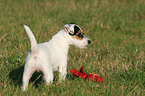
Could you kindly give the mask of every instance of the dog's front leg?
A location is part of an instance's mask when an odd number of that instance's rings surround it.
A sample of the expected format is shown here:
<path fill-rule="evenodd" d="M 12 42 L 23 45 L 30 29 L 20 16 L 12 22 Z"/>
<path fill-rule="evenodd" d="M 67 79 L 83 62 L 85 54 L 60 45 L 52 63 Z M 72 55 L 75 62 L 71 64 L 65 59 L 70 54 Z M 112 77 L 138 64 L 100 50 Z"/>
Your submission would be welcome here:
<path fill-rule="evenodd" d="M 63 65 L 59 67 L 59 81 L 61 82 L 63 79 L 64 81 L 67 73 L 66 69 L 67 65 L 67 64 L 64 65 L 63 63 Z"/>

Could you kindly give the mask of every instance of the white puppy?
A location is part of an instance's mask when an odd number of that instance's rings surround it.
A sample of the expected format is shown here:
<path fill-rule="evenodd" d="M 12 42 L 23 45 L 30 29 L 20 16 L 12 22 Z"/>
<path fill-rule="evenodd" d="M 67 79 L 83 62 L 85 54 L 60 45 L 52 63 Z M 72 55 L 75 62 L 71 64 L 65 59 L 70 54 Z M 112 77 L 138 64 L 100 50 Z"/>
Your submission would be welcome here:
<path fill-rule="evenodd" d="M 23 82 L 23 91 L 27 90 L 28 86 L 29 79 L 31 78 L 32 74 L 36 71 L 42 71 L 44 76 L 44 78 L 46 81 L 47 86 L 48 84 L 53 82 L 53 73 L 54 71 L 58 71 L 59 73 L 59 79 L 60 81 L 65 79 L 67 72 L 66 70 L 67 66 L 67 56 L 70 45 L 74 45 L 80 48 L 86 48 L 91 42 L 83 33 L 81 28 L 78 25 L 74 24 L 66 24 L 63 29 L 58 32 L 49 42 L 41 43 L 42 44 L 37 44 L 36 40 L 33 34 L 29 28 L 28 26 L 24 25 L 24 27 L 30 39 L 31 43 L 31 49 L 28 53 L 26 60 L 25 67 L 24 65 Z"/>

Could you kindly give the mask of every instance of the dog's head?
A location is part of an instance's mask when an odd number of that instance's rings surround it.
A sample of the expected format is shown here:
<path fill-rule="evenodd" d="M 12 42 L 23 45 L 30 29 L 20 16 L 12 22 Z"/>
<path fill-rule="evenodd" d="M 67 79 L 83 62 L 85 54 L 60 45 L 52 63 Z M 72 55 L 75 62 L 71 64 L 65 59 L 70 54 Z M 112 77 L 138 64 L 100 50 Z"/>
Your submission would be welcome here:
<path fill-rule="evenodd" d="M 80 48 L 87 48 L 87 47 L 91 42 L 91 40 L 87 38 L 84 34 L 82 30 L 78 25 L 74 24 L 67 24 L 64 26 L 64 30 L 68 35 L 68 37 L 70 45 L 74 45 Z"/>

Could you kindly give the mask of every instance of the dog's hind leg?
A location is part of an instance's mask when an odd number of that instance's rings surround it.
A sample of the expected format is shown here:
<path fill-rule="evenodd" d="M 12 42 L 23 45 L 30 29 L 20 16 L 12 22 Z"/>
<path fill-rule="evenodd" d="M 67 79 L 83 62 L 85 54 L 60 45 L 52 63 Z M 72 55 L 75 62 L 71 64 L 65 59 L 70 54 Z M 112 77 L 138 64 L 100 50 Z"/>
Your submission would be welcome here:
<path fill-rule="evenodd" d="M 23 88 L 22 86 L 23 91 L 27 90 L 29 81 L 32 75 L 35 71 L 34 68 L 33 68 L 29 66 L 30 67 L 28 67 L 24 69 L 23 78 Z M 26 63 L 25 68 L 27 65 Z"/>

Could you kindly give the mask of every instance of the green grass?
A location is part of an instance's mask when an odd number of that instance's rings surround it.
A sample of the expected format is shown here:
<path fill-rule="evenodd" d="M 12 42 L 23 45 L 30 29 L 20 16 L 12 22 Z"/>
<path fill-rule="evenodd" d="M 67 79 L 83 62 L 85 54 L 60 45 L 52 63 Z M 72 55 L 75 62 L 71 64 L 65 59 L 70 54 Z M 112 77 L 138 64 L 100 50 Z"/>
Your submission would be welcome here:
<path fill-rule="evenodd" d="M 145 95 L 145 7 L 145 0 L 78 0 L 0 0 L 0 67 L 0 96 L 25 95 L 29 95 L 33 96 L 37 95 L 66 96 L 96 96 L 94 95 L 103 96 L 141 96 Z M 33 32 L 36 38 L 38 43 L 49 41 L 53 35 L 57 33 L 64 25 L 71 22 L 74 22 L 81 26 L 87 36 L 92 40 L 92 44 L 86 49 L 81 49 L 74 47 L 69 48 L 68 61 L 68 65 L 67 70 L 68 74 L 66 80 L 60 84 L 58 82 L 58 74 L 56 71 L 55 76 L 54 83 L 48 86 L 41 82 L 41 76 L 37 81 L 36 78 L 42 73 L 35 73 L 32 78 L 30 82 L 28 91 L 24 92 L 21 90 L 22 84 L 22 74 L 26 56 L 28 51 L 30 50 L 30 42 L 28 37 L 25 31 L 24 32 L 23 23 L 29 26 Z M 96 73 L 104 78 L 104 83 L 98 83 L 90 81 L 89 82 L 83 79 L 74 77 L 69 71 L 73 68 L 79 69 L 84 64 L 86 73 Z"/>

